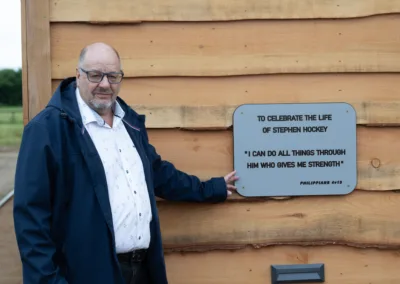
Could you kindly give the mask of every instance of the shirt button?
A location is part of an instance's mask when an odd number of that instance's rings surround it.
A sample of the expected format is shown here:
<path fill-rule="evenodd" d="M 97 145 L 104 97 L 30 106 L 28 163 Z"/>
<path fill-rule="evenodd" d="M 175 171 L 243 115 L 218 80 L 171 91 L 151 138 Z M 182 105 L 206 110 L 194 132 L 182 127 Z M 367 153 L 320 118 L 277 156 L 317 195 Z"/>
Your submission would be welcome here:
<path fill-rule="evenodd" d="M 127 171 L 126 169 L 126 173 L 129 173 L 128 169 Z"/>
<path fill-rule="evenodd" d="M 141 237 L 140 235 L 138 239 L 139 239 L 140 241 Z"/>
<path fill-rule="evenodd" d="M 139 213 L 139 216 L 141 216 L 141 213 Z"/>
<path fill-rule="evenodd" d="M 136 194 L 136 191 L 134 191 L 134 194 Z"/>
<path fill-rule="evenodd" d="M 119 152 L 121 152 L 121 149 L 119 149 Z"/>

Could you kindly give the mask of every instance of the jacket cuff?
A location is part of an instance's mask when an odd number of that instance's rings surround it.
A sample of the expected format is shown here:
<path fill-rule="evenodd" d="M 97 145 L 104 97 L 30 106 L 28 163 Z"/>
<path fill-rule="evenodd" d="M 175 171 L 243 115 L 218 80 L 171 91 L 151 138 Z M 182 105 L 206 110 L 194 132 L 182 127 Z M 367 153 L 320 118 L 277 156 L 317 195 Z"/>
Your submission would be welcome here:
<path fill-rule="evenodd" d="M 222 202 L 226 200 L 227 198 L 227 188 L 226 183 L 223 177 L 218 177 L 220 178 L 212 178 L 211 180 L 213 188 L 213 191 L 212 202 Z"/>

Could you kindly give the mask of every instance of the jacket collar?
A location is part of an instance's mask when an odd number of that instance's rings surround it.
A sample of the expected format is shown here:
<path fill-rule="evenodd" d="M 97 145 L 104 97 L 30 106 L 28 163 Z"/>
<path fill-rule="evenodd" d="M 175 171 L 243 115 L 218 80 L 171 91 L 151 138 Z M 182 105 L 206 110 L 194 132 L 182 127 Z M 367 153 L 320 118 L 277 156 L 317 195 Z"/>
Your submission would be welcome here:
<path fill-rule="evenodd" d="M 50 107 L 55 108 L 59 110 L 61 116 L 67 119 L 71 122 L 78 124 L 80 128 L 83 128 L 83 122 L 81 113 L 78 105 L 78 101 L 76 95 L 76 89 L 77 89 L 75 77 L 70 77 L 65 79 L 60 83 L 46 107 L 48 108 Z M 127 105 L 125 101 L 118 96 L 116 101 L 120 110 L 120 114 L 124 113 L 123 120 L 131 127 L 137 130 L 144 129 L 145 125 L 145 115 L 140 115 L 134 111 L 131 107 Z"/>

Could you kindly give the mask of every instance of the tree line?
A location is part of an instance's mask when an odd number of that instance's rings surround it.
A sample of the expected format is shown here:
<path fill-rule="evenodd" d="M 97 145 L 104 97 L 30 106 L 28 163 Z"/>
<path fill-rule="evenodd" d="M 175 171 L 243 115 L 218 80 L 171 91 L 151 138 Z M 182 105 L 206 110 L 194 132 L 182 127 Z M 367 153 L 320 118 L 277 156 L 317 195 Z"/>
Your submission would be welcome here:
<path fill-rule="evenodd" d="M 2 69 L 0 72 L 0 105 L 17 106 L 22 105 L 22 69 L 15 70 L 11 69 Z"/>

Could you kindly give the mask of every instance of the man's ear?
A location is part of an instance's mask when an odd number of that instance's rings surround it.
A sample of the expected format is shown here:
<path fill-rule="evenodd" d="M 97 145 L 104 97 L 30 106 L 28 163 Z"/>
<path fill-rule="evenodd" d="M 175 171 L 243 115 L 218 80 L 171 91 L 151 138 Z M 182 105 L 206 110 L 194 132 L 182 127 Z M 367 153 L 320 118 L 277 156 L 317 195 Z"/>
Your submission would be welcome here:
<path fill-rule="evenodd" d="M 76 85 L 78 86 L 79 85 L 79 81 L 78 80 L 80 77 L 80 73 L 78 68 L 76 68 Z"/>

